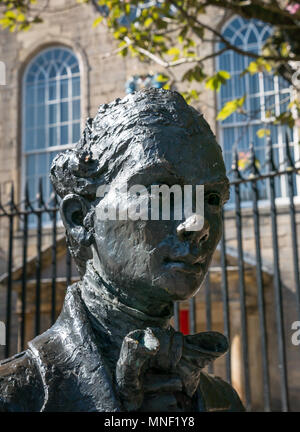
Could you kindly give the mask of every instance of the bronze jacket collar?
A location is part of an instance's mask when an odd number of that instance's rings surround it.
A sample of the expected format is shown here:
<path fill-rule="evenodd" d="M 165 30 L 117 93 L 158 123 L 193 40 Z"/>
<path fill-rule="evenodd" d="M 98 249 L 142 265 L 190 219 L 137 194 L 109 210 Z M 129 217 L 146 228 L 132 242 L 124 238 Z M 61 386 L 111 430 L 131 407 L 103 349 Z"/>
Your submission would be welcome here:
<path fill-rule="evenodd" d="M 68 288 L 62 312 L 54 325 L 46 332 L 29 342 L 29 348 L 37 361 L 44 387 L 45 395 L 44 403 L 41 411 L 97 411 L 112 412 L 121 411 L 121 405 L 117 399 L 114 391 L 111 377 L 96 343 L 94 335 L 83 303 L 80 296 L 80 290 L 77 283 Z"/>

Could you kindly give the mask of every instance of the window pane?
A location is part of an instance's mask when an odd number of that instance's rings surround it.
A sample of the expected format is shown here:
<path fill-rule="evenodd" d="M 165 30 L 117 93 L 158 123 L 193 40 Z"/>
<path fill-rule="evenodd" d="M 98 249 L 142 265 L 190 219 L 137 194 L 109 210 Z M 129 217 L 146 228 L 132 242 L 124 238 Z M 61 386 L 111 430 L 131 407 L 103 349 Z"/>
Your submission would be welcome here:
<path fill-rule="evenodd" d="M 65 122 L 68 121 L 68 104 L 69 106 L 68 102 L 63 102 L 60 104 L 61 114 L 61 122 Z"/>
<path fill-rule="evenodd" d="M 242 72 L 244 69 L 245 68 L 244 63 L 244 57 L 241 55 L 235 53 L 233 54 L 234 62 L 234 71 L 237 72 Z"/>
<path fill-rule="evenodd" d="M 26 109 L 25 118 L 25 124 L 26 128 L 30 128 L 34 127 L 34 106 L 30 106 Z"/>
<path fill-rule="evenodd" d="M 72 79 L 72 95 L 73 97 L 78 96 L 80 96 L 80 78 L 78 77 L 76 77 Z"/>
<path fill-rule="evenodd" d="M 253 30 L 251 30 L 249 35 L 248 38 L 248 43 L 250 44 L 255 43 L 257 42 L 257 38 Z"/>
<path fill-rule="evenodd" d="M 49 167 L 48 166 L 48 157 L 47 153 L 37 154 L 37 170 L 36 172 L 38 177 L 40 177 L 48 174 Z"/>
<path fill-rule="evenodd" d="M 37 108 L 37 126 L 40 127 L 44 126 L 45 124 L 45 106 L 43 105 Z"/>
<path fill-rule="evenodd" d="M 61 145 L 65 145 L 68 144 L 68 131 L 69 127 L 67 125 L 65 126 L 61 126 L 61 141 Z"/>
<path fill-rule="evenodd" d="M 274 80 L 273 76 L 265 73 L 264 76 L 264 91 L 273 91 L 274 89 Z"/>
<path fill-rule="evenodd" d="M 34 141 L 35 136 L 34 129 L 29 129 L 26 131 L 25 142 L 25 149 L 29 151 L 29 150 L 33 150 L 35 146 L 35 139 Z"/>
<path fill-rule="evenodd" d="M 66 62 L 67 60 L 71 55 L 69 51 L 65 50 L 61 58 L 63 62 Z"/>
<path fill-rule="evenodd" d="M 234 128 L 224 128 L 224 146 L 223 146 L 225 151 L 229 151 L 231 152 L 232 147 L 234 143 Z"/>
<path fill-rule="evenodd" d="M 236 87 L 235 85 L 236 90 L 236 94 L 235 96 L 240 98 L 241 97 L 244 95 L 245 95 L 246 92 L 245 77 L 237 77 L 236 80 Z"/>
<path fill-rule="evenodd" d="M 56 68 L 55 68 L 53 64 L 50 68 L 49 74 L 49 78 L 55 78 L 57 74 Z"/>
<path fill-rule="evenodd" d="M 56 95 L 56 81 L 51 81 L 49 84 L 49 100 L 55 100 L 57 96 Z"/>
<path fill-rule="evenodd" d="M 26 88 L 26 105 L 30 105 L 34 104 L 34 95 L 35 87 L 32 85 L 28 85 Z"/>
<path fill-rule="evenodd" d="M 80 118 L 80 100 L 76 100 L 74 101 L 73 102 L 73 110 L 72 114 L 73 116 L 73 120 L 81 119 Z"/>
<path fill-rule="evenodd" d="M 79 67 L 77 63 L 76 65 L 75 65 L 71 68 L 72 72 L 72 73 L 76 74 L 74 73 L 79 73 Z"/>
<path fill-rule="evenodd" d="M 57 138 L 57 128 L 55 127 L 50 127 L 49 130 L 49 146 L 54 146 L 59 145 Z"/>
<path fill-rule="evenodd" d="M 63 67 L 61 71 L 61 76 L 66 76 L 68 74 L 67 69 L 66 67 Z"/>
<path fill-rule="evenodd" d="M 79 123 L 75 123 L 74 125 L 73 123 L 73 137 L 72 142 L 74 143 L 78 141 L 80 137 L 80 125 Z"/>
<path fill-rule="evenodd" d="M 250 75 L 249 78 L 249 92 L 252 94 L 259 93 L 259 78 L 257 74 L 254 75 Z"/>
<path fill-rule="evenodd" d="M 275 96 L 273 95 L 268 95 L 266 96 L 265 97 L 265 110 L 267 111 L 271 111 L 272 115 L 275 115 Z"/>
<path fill-rule="evenodd" d="M 45 86 L 43 85 L 39 85 L 37 89 L 37 103 L 40 104 L 44 103 L 45 101 Z"/>
<path fill-rule="evenodd" d="M 61 92 L 60 97 L 63 99 L 68 97 L 68 79 L 64 79 L 62 80 L 61 81 Z"/>
<path fill-rule="evenodd" d="M 49 106 L 49 122 L 50 124 L 57 123 L 57 106 L 56 104 L 52 104 L 50 105 Z"/>
<path fill-rule="evenodd" d="M 36 156 L 34 155 L 28 155 L 26 158 L 26 176 L 35 176 L 36 172 L 35 167 L 35 160 Z"/>
<path fill-rule="evenodd" d="M 286 112 L 288 109 L 288 105 L 290 102 L 290 97 L 289 93 L 281 93 L 280 96 L 280 113 Z"/>
<path fill-rule="evenodd" d="M 261 109 L 260 98 L 258 97 L 251 97 L 250 100 L 250 113 L 251 119 L 260 119 L 261 117 Z"/>
<path fill-rule="evenodd" d="M 36 131 L 36 148 L 39 149 L 45 148 L 46 146 L 45 128 L 38 128 Z"/>
<path fill-rule="evenodd" d="M 287 88 L 289 88 L 290 84 L 281 76 L 278 76 L 278 82 L 280 89 Z"/>
<path fill-rule="evenodd" d="M 77 63 L 77 61 L 73 54 L 72 53 L 69 57 L 67 62 L 69 66 L 71 66 L 75 63 Z"/>

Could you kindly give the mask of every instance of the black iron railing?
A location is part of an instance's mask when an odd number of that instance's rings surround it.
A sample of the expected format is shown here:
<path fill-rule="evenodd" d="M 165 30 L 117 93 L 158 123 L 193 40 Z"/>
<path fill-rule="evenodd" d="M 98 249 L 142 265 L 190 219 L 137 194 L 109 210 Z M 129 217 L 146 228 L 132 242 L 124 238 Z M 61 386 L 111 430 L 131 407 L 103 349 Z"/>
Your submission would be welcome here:
<path fill-rule="evenodd" d="M 267 158 L 264 167 L 259 168 L 256 159 L 254 146 L 250 146 L 250 158 L 247 170 L 240 171 L 237 151 L 234 152 L 232 169 L 230 173 L 232 194 L 234 201 L 232 208 L 223 210 L 223 236 L 219 246 L 220 295 L 223 312 L 223 331 L 230 341 L 232 324 L 230 311 L 232 298 L 228 259 L 228 235 L 235 231 L 235 246 L 236 254 L 234 267 L 237 275 L 237 294 L 240 318 L 241 349 L 243 378 L 244 401 L 248 410 L 252 409 L 251 381 L 249 359 L 249 343 L 248 324 L 247 287 L 245 281 L 246 263 L 243 232 L 243 222 L 245 217 L 252 220 L 254 245 L 253 249 L 258 318 L 262 375 L 263 409 L 269 412 L 272 408 L 272 381 L 270 377 L 270 355 L 268 351 L 268 325 L 266 321 L 265 289 L 264 276 L 264 248 L 262 244 L 261 221 L 261 212 L 266 213 L 266 206 L 261 211 L 258 182 L 265 182 L 269 193 L 269 200 L 267 206 L 272 246 L 272 273 L 277 345 L 277 368 L 280 379 L 280 392 L 281 410 L 289 411 L 289 385 L 287 373 L 286 334 L 284 327 L 284 309 L 280 254 L 278 239 L 278 207 L 276 199 L 275 179 L 283 176 L 286 180 L 287 190 L 286 199 L 288 203 L 286 212 L 290 225 L 290 245 L 294 280 L 295 304 L 300 321 L 300 294 L 297 213 L 295 198 L 297 194 L 296 178 L 300 172 L 292 158 L 289 143 L 286 138 L 284 166 L 274 166 L 272 142 L 268 139 Z M 19 302 L 18 319 L 18 348 L 25 349 L 27 339 L 35 335 L 26 335 L 26 328 L 29 281 L 34 281 L 34 333 L 38 334 L 45 329 L 42 324 L 44 284 L 43 267 L 43 258 L 47 250 L 48 258 L 47 265 L 50 269 L 47 288 L 50 300 L 50 324 L 54 322 L 57 316 L 58 298 L 58 281 L 62 280 L 65 286 L 69 286 L 74 278 L 71 256 L 66 248 L 65 255 L 65 269 L 63 278 L 58 273 L 58 243 L 64 235 L 60 226 L 58 201 L 54 193 L 46 203 L 43 193 L 41 180 L 37 199 L 33 203 L 29 198 L 28 189 L 26 185 L 24 199 L 17 206 L 12 185 L 8 204 L 0 201 L 0 219 L 1 247 L 5 250 L 6 272 L 0 277 L 0 290 L 6 291 L 6 314 L 0 318 L 6 325 L 6 336 L 5 357 L 15 353 L 11 350 L 12 334 L 12 292 L 17 289 Z M 199 330 L 197 311 L 197 301 L 204 301 L 206 330 L 214 330 L 213 314 L 214 306 L 214 295 L 211 284 L 212 273 L 209 272 L 202 290 L 202 297 L 196 296 L 189 301 L 189 314 L 190 334 Z M 251 189 L 251 202 L 245 216 L 243 206 L 241 190 L 245 185 Z M 231 354 L 230 350 L 226 356 L 224 368 L 224 377 L 228 382 L 232 381 Z M 180 330 L 180 304 L 175 302 L 175 328 Z M 44 223 L 44 215 L 47 215 L 47 224 Z M 45 249 L 45 231 L 47 232 Z M 213 372 L 213 365 L 208 372 Z"/>
<path fill-rule="evenodd" d="M 237 258 L 241 329 L 242 341 L 243 375 L 245 391 L 245 404 L 247 409 L 251 411 L 251 396 L 249 370 L 249 360 L 248 345 L 245 278 L 244 269 L 245 265 L 242 232 L 241 185 L 250 185 L 252 196 L 251 204 L 253 223 L 253 234 L 255 242 L 255 258 L 257 293 L 257 301 L 259 317 L 263 379 L 263 389 L 264 411 L 271 411 L 269 367 L 267 348 L 267 332 L 266 327 L 262 256 L 260 225 L 258 182 L 265 181 L 269 190 L 270 220 L 272 235 L 273 263 L 273 280 L 276 315 L 278 354 L 278 372 L 280 376 L 281 407 L 282 411 L 289 411 L 289 403 L 287 368 L 284 325 L 283 317 L 282 281 L 280 271 L 275 184 L 275 178 L 285 176 L 287 181 L 289 214 L 290 218 L 291 234 L 290 238 L 292 251 L 294 280 L 296 296 L 296 306 L 298 310 L 298 317 L 300 321 L 300 290 L 298 240 L 300 235 L 297 231 L 295 201 L 296 194 L 295 177 L 300 174 L 299 164 L 292 159 L 288 137 L 285 139 L 285 153 L 284 168 L 275 166 L 271 138 L 267 142 L 267 158 L 265 166 L 267 172 L 262 172 L 258 169 L 254 146 L 250 144 L 250 162 L 248 166 L 248 174 L 239 170 L 237 149 L 234 153 L 231 173 L 231 184 L 234 195 L 234 216 L 236 228 L 237 246 Z M 223 212 L 223 236 L 220 244 L 221 284 L 223 307 L 224 333 L 230 340 L 230 325 L 229 302 L 226 251 L 226 219 Z M 212 330 L 211 315 L 211 303 L 208 274 L 205 284 L 206 330 Z M 189 301 L 191 334 L 195 331 L 195 297 Z M 231 383 L 231 364 L 230 351 L 226 358 L 226 380 Z M 180 329 L 179 314 L 179 303 L 175 307 L 175 328 Z"/>

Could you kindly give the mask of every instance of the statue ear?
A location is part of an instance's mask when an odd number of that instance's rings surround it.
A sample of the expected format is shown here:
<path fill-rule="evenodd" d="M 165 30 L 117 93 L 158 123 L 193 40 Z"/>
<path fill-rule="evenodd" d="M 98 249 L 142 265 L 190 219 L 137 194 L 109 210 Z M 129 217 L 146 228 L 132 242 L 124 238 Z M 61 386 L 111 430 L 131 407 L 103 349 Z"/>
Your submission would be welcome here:
<path fill-rule="evenodd" d="M 91 227 L 86 226 L 86 220 L 91 218 L 88 217 L 88 212 L 85 200 L 78 195 L 74 194 L 69 194 L 62 199 L 60 206 L 60 211 L 63 222 L 66 229 L 68 233 L 76 242 L 82 246 L 90 246 L 93 242 L 94 239 Z"/>

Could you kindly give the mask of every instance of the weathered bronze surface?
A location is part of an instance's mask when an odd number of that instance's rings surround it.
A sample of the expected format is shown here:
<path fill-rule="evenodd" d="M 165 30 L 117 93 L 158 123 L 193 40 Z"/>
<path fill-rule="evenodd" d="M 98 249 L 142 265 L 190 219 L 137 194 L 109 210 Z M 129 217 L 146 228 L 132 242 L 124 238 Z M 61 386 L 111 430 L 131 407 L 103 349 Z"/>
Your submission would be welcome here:
<path fill-rule="evenodd" d="M 218 332 L 207 332 L 185 336 L 171 328 L 170 321 L 173 314 L 173 300 L 186 300 L 196 293 L 202 283 L 221 235 L 221 209 L 228 196 L 228 184 L 221 150 L 206 121 L 196 110 L 189 106 L 178 93 L 164 90 L 151 89 L 138 92 L 100 107 L 94 119 L 88 119 L 82 138 L 75 148 L 58 155 L 51 166 L 51 180 L 61 199 L 61 211 L 69 246 L 82 278 L 80 282 L 68 288 L 62 312 L 53 327 L 30 342 L 27 350 L 0 364 L 0 411 L 242 411 L 243 407 L 235 390 L 227 382 L 201 371 L 207 364 L 226 352 L 228 345 L 226 338 Z M 141 184 L 147 187 L 154 184 L 205 185 L 205 221 L 202 231 L 188 231 L 178 228 L 182 220 L 102 220 L 96 216 L 100 206 L 117 207 L 117 200 L 111 191 L 103 198 L 97 198 L 97 188 L 105 184 L 116 186 Z"/>

